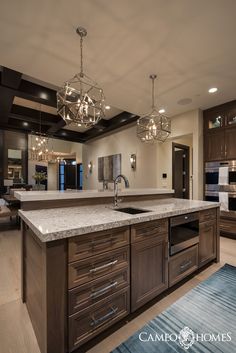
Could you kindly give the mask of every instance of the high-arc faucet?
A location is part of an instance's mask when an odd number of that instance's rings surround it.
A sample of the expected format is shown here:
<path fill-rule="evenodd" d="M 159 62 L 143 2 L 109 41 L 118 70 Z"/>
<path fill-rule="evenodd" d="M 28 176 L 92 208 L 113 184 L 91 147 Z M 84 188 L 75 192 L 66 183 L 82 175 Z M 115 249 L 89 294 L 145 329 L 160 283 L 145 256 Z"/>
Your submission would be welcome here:
<path fill-rule="evenodd" d="M 129 188 L 129 182 L 127 178 L 128 177 L 126 177 L 122 174 L 118 175 L 114 180 L 114 207 L 117 207 L 118 205 L 118 183 L 122 177 L 123 181 L 124 179 L 125 184 L 125 188 Z"/>

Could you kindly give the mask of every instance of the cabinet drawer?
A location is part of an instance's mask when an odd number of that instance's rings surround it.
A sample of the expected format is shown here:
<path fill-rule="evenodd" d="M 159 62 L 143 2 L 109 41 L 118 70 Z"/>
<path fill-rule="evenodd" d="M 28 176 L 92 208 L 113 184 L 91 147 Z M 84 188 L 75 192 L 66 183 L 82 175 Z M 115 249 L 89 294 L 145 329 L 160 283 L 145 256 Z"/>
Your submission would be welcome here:
<path fill-rule="evenodd" d="M 129 287 L 128 287 L 112 295 L 87 309 L 86 309 L 79 313 L 69 317 L 69 348 L 70 352 L 92 338 L 124 317 L 129 314 L 130 309 L 129 308 Z"/>
<path fill-rule="evenodd" d="M 123 227 L 121 228 L 114 229 L 82 235 L 75 237 L 69 239 L 69 262 L 80 260 L 103 252 L 112 250 L 129 244 L 129 227 Z"/>
<path fill-rule="evenodd" d="M 125 268 L 129 265 L 129 246 L 127 246 L 108 252 L 98 255 L 82 260 L 69 264 L 68 286 L 71 288 L 81 285 L 90 281 L 98 278 L 102 276 L 113 272 L 120 269 Z"/>
<path fill-rule="evenodd" d="M 231 235 L 236 235 L 236 220 L 223 218 L 220 218 L 220 232 L 224 233 L 233 234 Z"/>
<path fill-rule="evenodd" d="M 94 304 L 103 299 L 107 297 L 121 289 L 129 285 L 129 267 L 105 276 L 81 286 L 75 288 L 69 291 L 69 314 L 71 315 Z"/>
<path fill-rule="evenodd" d="M 171 217 L 170 220 L 170 225 L 173 226 L 181 225 L 190 222 L 195 221 L 199 219 L 199 213 L 197 212 L 192 212 L 194 213 L 189 213 L 178 216 Z"/>
<path fill-rule="evenodd" d="M 173 285 L 196 270 L 198 267 L 198 245 L 196 245 L 176 255 L 171 257 L 169 263 L 169 286 Z"/>
<path fill-rule="evenodd" d="M 213 209 L 209 209 L 202 211 L 200 211 L 199 216 L 199 220 L 200 222 L 204 222 L 208 221 L 213 220 L 216 218 L 216 210 L 214 207 Z"/>
<path fill-rule="evenodd" d="M 136 225 L 132 225 L 131 230 L 131 243 L 132 243 L 144 240 L 151 236 L 166 233 L 168 232 L 168 220 L 166 219 L 161 219 L 163 220 L 152 221 L 139 224 Z"/>

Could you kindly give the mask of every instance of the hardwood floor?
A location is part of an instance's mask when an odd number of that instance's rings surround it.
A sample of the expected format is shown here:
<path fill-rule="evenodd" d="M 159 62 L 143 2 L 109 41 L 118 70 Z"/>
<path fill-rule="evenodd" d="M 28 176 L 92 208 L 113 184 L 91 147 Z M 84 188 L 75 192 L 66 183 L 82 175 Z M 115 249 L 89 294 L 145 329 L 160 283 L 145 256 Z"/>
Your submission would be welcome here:
<path fill-rule="evenodd" d="M 40 353 L 39 349 L 25 305 L 21 303 L 20 294 L 20 230 L 0 231 L 0 353 Z M 88 353 L 108 353 L 140 328 L 147 322 L 164 310 L 200 282 L 207 278 L 225 263 L 228 263 L 236 266 L 236 240 L 221 238 L 221 262 L 218 264 L 213 264 L 168 295 L 130 322 L 125 325 L 88 351 Z"/>

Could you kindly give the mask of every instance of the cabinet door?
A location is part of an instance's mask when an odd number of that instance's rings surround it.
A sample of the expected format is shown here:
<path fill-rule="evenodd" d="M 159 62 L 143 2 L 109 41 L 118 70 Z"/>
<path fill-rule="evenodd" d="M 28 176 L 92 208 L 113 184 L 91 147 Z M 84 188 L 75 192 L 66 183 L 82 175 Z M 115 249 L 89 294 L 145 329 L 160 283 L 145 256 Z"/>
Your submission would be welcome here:
<path fill-rule="evenodd" d="M 215 258 L 216 258 L 216 235 L 217 237 L 216 230 L 216 222 L 215 220 L 207 222 L 201 223 L 200 222 L 199 231 L 199 237 L 200 235 L 199 244 L 199 267 L 204 265 Z"/>
<path fill-rule="evenodd" d="M 208 161 L 213 161 L 225 159 L 225 143 L 224 130 L 219 130 L 206 134 L 205 137 L 205 160 Z"/>
<path fill-rule="evenodd" d="M 225 139 L 226 157 L 228 159 L 235 159 L 236 157 L 236 128 L 230 127 L 232 128 L 229 128 L 225 129 Z"/>
<path fill-rule="evenodd" d="M 225 126 L 226 122 L 226 113 L 227 112 L 223 111 L 214 110 L 210 112 L 204 112 L 204 128 L 205 132 L 214 131 L 214 130 L 218 130 Z"/>
<path fill-rule="evenodd" d="M 168 284 L 168 235 L 167 233 L 163 235 L 153 236 L 143 241 L 131 244 L 131 286 L 132 290 L 131 295 L 132 296 L 131 303 L 131 311 L 134 311 L 152 299 L 167 288 Z"/>

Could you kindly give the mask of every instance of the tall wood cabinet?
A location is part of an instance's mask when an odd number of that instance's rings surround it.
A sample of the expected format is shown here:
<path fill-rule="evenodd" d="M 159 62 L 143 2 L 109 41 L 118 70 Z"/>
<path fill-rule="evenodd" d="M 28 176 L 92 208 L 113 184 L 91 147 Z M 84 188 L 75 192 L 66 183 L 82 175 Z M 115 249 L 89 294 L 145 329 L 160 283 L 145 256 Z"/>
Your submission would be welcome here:
<path fill-rule="evenodd" d="M 165 220 L 155 221 L 136 225 L 131 227 L 131 312 L 133 312 L 165 290 L 168 286 L 168 221 L 166 218 Z"/>
<path fill-rule="evenodd" d="M 208 109 L 203 112 L 204 120 L 204 161 L 217 161 L 231 159 L 236 159 L 236 100 L 228 103 Z"/>

